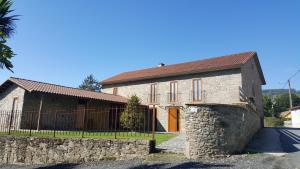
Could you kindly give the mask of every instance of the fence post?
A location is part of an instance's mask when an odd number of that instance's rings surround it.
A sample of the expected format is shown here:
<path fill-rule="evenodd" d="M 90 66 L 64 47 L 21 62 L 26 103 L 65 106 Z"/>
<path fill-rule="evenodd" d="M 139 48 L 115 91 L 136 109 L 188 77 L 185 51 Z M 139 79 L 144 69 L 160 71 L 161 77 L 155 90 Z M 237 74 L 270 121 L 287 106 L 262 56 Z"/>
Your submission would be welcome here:
<path fill-rule="evenodd" d="M 155 140 L 155 105 L 153 105 L 152 119 L 152 140 Z"/>
<path fill-rule="evenodd" d="M 57 114 L 57 110 L 55 111 L 54 120 L 54 129 L 53 136 L 55 139 L 56 133 L 56 126 Z"/>
<path fill-rule="evenodd" d="M 14 110 L 12 110 L 10 114 L 9 127 L 8 135 L 12 134 L 11 133 L 11 128 L 13 116 Z"/>
<path fill-rule="evenodd" d="M 115 112 L 115 133 L 114 134 L 116 140 L 117 138 L 117 107 L 116 105 Z"/>
<path fill-rule="evenodd" d="M 32 134 L 32 123 L 33 119 L 32 121 L 33 117 L 33 113 L 35 112 L 31 112 L 30 119 L 30 130 L 29 135 L 31 138 Z"/>
<path fill-rule="evenodd" d="M 82 133 L 81 137 L 84 138 L 85 125 L 86 117 L 86 113 L 87 109 L 85 106 L 83 120 Z"/>

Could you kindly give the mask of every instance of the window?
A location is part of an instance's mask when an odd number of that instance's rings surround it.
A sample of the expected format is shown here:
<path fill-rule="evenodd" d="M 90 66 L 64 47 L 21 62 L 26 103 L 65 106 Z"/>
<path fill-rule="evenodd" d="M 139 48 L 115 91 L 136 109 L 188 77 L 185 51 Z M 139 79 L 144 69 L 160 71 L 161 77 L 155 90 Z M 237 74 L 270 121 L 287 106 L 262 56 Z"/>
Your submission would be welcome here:
<path fill-rule="evenodd" d="M 200 101 L 202 98 L 202 90 L 201 79 L 194 79 L 193 82 L 193 89 L 192 91 L 193 101 Z"/>
<path fill-rule="evenodd" d="M 113 88 L 113 94 L 116 95 L 117 95 L 118 89 L 119 88 Z"/>
<path fill-rule="evenodd" d="M 178 89 L 178 85 L 177 82 L 171 82 L 170 85 L 170 97 L 169 101 L 172 102 L 178 101 L 177 100 L 178 94 L 177 87 Z"/>
<path fill-rule="evenodd" d="M 151 103 L 155 103 L 157 100 L 156 96 L 157 94 L 156 95 L 157 90 L 156 92 L 157 88 L 157 85 L 155 84 L 151 84 L 150 87 L 150 101 Z"/>

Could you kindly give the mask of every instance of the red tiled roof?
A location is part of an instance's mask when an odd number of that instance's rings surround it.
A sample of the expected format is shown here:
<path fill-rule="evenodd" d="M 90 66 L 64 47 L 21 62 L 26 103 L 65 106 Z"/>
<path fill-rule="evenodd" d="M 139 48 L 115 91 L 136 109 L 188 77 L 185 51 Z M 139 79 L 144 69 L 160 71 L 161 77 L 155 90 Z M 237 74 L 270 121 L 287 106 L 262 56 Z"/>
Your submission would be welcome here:
<path fill-rule="evenodd" d="M 288 116 L 291 112 L 292 111 L 285 111 L 280 113 L 280 117 L 284 117 Z"/>
<path fill-rule="evenodd" d="M 11 77 L 4 83 L 0 86 L 0 91 L 4 89 L 6 85 L 10 82 L 14 83 L 19 86 L 30 92 L 39 92 L 62 95 L 71 96 L 82 98 L 94 99 L 99 100 L 109 101 L 122 103 L 126 103 L 128 101 L 125 97 L 109 94 L 97 92 L 88 91 L 76 88 L 67 87 L 58 85 L 35 81 Z"/>
<path fill-rule="evenodd" d="M 145 69 L 127 72 L 121 73 L 119 74 L 104 80 L 99 83 L 105 85 L 120 83 L 151 79 L 158 78 L 174 76 L 206 72 L 231 69 L 239 68 L 251 58 L 255 59 L 259 72 L 262 84 L 265 84 L 265 80 L 261 68 L 256 52 L 246 52 L 244 53 L 234 54 L 208 59 L 195 61 L 176 64 L 159 67 Z"/>

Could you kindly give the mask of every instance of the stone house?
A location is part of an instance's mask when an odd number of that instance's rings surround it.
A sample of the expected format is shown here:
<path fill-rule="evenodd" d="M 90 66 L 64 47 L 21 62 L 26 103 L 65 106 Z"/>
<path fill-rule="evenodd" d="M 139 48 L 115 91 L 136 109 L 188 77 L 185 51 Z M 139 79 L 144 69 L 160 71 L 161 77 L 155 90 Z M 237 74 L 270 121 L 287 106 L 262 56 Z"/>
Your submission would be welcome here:
<path fill-rule="evenodd" d="M 121 73 L 104 80 L 100 82 L 103 92 L 126 97 L 133 95 L 137 95 L 141 100 L 143 104 L 149 105 L 150 108 L 155 107 L 156 117 L 156 129 L 159 131 L 180 132 L 185 131 L 185 112 L 188 105 L 217 104 L 221 104 L 234 105 L 243 103 L 246 104 L 258 113 L 260 119 L 260 123 L 263 127 L 263 108 L 262 91 L 261 86 L 266 84 L 259 60 L 256 52 L 246 52 L 244 53 L 234 54 L 225 56 L 189 62 L 170 65 L 159 64 L 157 67 Z"/>
<path fill-rule="evenodd" d="M 125 97 L 102 93 L 82 90 L 76 88 L 66 87 L 58 85 L 46 83 L 23 79 L 11 77 L 0 86 L 0 130 L 6 130 L 9 126 L 14 129 L 24 129 L 29 128 L 30 125 L 38 129 L 52 129 L 54 125 L 53 122 L 56 117 L 58 121 L 56 124 L 56 129 L 65 129 L 69 130 L 82 129 L 83 127 L 84 114 L 86 114 L 86 120 L 90 125 L 85 127 L 89 129 L 108 130 L 113 124 L 114 118 L 112 113 L 110 113 L 111 107 L 122 106 L 128 101 Z"/>

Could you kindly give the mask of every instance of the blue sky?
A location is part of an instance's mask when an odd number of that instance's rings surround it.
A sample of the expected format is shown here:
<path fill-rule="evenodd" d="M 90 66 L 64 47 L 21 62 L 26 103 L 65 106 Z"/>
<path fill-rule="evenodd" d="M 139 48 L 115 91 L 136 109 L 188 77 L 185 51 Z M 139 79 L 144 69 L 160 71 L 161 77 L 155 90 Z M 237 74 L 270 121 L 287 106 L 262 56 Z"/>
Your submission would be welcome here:
<path fill-rule="evenodd" d="M 13 76 L 70 86 L 77 87 L 87 75 L 94 74 L 97 79 L 101 80 L 120 72 L 155 66 L 161 62 L 169 64 L 195 60 L 245 51 L 257 51 L 267 82 L 266 88 L 282 88 L 285 80 L 300 68 L 300 1 L 296 0 L 254 0 L 250 1 L 244 0 L 229 0 L 225 1 L 209 0 L 205 1 L 195 0 L 180 1 L 172 0 L 109 0 L 105 1 L 99 0 L 42 0 L 16 0 L 14 5 L 15 13 L 21 15 L 17 25 L 16 34 L 9 40 L 9 44 L 18 55 L 12 60 L 14 64 L 14 73 L 4 70 L 0 70 L 0 82 L 5 81 L 8 77 Z M 292 86 L 300 90 L 300 72 L 292 81 Z"/>

